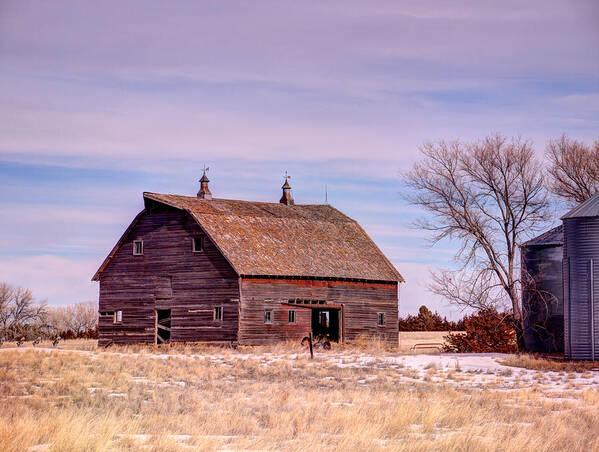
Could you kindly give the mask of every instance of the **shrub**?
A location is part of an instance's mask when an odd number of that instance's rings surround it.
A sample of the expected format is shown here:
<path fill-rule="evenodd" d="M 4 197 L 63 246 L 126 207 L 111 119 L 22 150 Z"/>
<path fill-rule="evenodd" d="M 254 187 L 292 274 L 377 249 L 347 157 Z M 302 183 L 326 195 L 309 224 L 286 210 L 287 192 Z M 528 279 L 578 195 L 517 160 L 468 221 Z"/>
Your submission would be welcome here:
<path fill-rule="evenodd" d="M 471 352 L 476 353 L 488 352 L 507 353 L 513 353 L 517 351 L 516 331 L 514 327 L 514 319 L 512 315 L 504 313 L 500 313 L 493 308 L 489 308 L 468 316 L 465 316 L 463 320 L 465 333 L 450 333 L 445 339 L 447 343 L 443 351 L 463 353 Z"/>
<path fill-rule="evenodd" d="M 96 324 L 95 328 L 76 332 L 70 329 L 61 331 L 58 334 L 52 335 L 52 338 L 59 336 L 63 339 L 98 339 L 98 327 Z"/>

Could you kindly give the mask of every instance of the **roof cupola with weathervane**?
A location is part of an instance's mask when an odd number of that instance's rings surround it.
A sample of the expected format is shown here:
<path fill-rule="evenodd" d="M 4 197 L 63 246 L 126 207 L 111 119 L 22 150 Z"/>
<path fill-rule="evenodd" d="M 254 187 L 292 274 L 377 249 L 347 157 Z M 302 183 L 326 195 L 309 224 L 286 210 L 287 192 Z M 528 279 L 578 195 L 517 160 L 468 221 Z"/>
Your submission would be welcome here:
<path fill-rule="evenodd" d="M 211 200 L 212 199 L 212 195 L 211 193 L 208 185 L 210 181 L 209 180 L 206 173 L 209 169 L 209 166 L 208 168 L 204 167 L 203 174 L 202 178 L 200 179 L 201 187 L 197 194 L 197 197 L 202 198 L 207 200 Z"/>
<path fill-rule="evenodd" d="M 295 204 L 291 192 L 291 187 L 289 183 L 289 178 L 290 180 L 291 176 L 287 175 L 287 172 L 285 172 L 285 181 L 282 187 L 283 193 L 281 198 L 279 202 L 283 204 L 289 205 L 293 205 Z"/>

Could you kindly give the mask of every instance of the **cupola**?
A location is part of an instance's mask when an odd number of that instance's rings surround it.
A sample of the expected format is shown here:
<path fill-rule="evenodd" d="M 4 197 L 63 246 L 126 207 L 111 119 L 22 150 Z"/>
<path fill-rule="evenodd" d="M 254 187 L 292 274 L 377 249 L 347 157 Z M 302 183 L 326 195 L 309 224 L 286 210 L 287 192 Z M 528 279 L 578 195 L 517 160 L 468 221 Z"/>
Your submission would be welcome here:
<path fill-rule="evenodd" d="M 209 180 L 206 174 L 206 172 L 210 169 L 205 167 L 203 171 L 203 175 L 201 179 L 200 178 L 201 187 L 197 194 L 197 197 L 202 198 L 207 200 L 211 200 L 212 199 L 212 195 L 209 188 L 208 183 L 209 185 Z"/>
<path fill-rule="evenodd" d="M 280 200 L 280 203 L 288 205 L 294 205 L 294 201 L 291 192 L 291 187 L 289 183 L 290 175 L 289 177 L 286 173 L 285 176 L 285 181 L 282 187 L 283 192 L 282 196 Z"/>

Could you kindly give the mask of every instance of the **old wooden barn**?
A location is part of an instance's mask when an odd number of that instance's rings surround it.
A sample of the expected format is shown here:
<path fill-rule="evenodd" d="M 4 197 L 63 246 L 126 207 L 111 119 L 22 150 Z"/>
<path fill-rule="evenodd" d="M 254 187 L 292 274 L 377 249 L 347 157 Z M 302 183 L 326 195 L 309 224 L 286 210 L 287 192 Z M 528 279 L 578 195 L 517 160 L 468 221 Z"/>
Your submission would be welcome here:
<path fill-rule="evenodd" d="M 352 341 L 361 335 L 376 336 L 393 343 L 398 341 L 398 286 L 403 278 L 356 221 L 329 205 L 300 205 L 294 203 L 288 179 L 283 186 L 283 195 L 279 203 L 255 202 L 212 198 L 208 185 L 209 180 L 204 173 L 197 196 L 143 193 L 145 207 L 134 219 L 93 277 L 99 284 L 99 344 L 162 343 L 171 341 L 216 342 L 247 344 L 263 344 L 286 340 L 299 340 L 310 332 L 329 336 L 331 340 Z"/>

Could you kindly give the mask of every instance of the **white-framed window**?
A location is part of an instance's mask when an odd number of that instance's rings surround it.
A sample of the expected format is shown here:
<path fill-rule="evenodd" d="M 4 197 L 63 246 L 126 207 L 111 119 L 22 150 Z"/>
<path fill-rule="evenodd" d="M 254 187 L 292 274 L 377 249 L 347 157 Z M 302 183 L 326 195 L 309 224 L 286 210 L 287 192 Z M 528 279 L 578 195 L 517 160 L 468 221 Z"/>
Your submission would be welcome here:
<path fill-rule="evenodd" d="M 289 310 L 288 313 L 288 322 L 291 323 L 296 323 L 296 314 L 295 310 Z"/>
<path fill-rule="evenodd" d="M 192 251 L 197 253 L 198 252 L 203 252 L 204 250 L 204 237 L 202 236 L 197 236 L 192 238 Z"/>
<path fill-rule="evenodd" d="M 272 311 L 268 310 L 267 309 L 264 313 L 264 323 L 265 323 L 269 324 L 272 323 Z"/>
<path fill-rule="evenodd" d="M 380 326 L 384 326 L 384 313 L 379 312 L 378 314 L 377 312 L 377 325 Z"/>
<path fill-rule="evenodd" d="M 114 323 L 121 323 L 122 321 L 122 310 L 118 310 L 114 312 Z"/>
<path fill-rule="evenodd" d="M 214 320 L 217 321 L 222 321 L 223 319 L 223 307 L 221 306 L 218 306 L 214 307 Z"/>
<path fill-rule="evenodd" d="M 133 243 L 133 255 L 143 255 L 143 241 L 141 240 L 134 240 Z"/>

